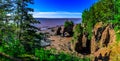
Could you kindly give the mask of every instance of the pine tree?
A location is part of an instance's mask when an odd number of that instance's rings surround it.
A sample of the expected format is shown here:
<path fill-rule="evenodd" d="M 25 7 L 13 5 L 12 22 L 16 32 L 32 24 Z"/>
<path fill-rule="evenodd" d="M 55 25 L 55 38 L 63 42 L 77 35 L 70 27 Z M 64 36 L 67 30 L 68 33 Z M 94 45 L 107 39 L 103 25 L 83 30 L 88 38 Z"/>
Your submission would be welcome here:
<path fill-rule="evenodd" d="M 18 36 L 19 40 L 22 42 L 26 49 L 27 50 L 29 51 L 33 49 L 32 48 L 34 49 L 34 46 L 33 48 L 35 40 L 40 38 L 37 37 L 39 37 L 36 33 L 39 29 L 33 25 L 39 23 L 39 21 L 36 21 L 32 16 L 32 14 L 28 13 L 33 11 L 34 10 L 28 7 L 28 3 L 31 4 L 33 4 L 33 0 L 18 0 L 16 1 L 17 5 L 16 3 L 17 7 L 16 15 L 17 19 L 16 17 L 17 23 L 17 25 L 20 29 L 18 33 L 19 33 Z"/>
<path fill-rule="evenodd" d="M 12 19 L 11 14 L 13 10 L 12 6 L 13 8 L 12 1 L 8 0 L 1 0 L 0 3 L 1 3 L 0 6 L 0 27 L 1 25 L 0 30 L 1 34 L 0 35 L 1 35 L 0 39 L 2 40 L 6 40 L 9 41 L 9 38 L 12 33 L 13 35 L 13 32 L 11 32 L 12 30 L 11 26 L 10 28 L 11 24 L 10 26 L 10 21 L 12 21 Z"/>

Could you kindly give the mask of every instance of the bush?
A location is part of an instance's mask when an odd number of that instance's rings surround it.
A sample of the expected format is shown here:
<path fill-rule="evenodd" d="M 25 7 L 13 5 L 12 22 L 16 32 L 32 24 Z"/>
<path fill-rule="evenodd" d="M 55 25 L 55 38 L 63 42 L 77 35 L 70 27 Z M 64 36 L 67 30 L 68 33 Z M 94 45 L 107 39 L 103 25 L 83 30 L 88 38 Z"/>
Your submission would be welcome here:
<path fill-rule="evenodd" d="M 10 41 L 3 40 L 2 43 L 2 45 L 0 47 L 0 52 L 3 52 L 11 56 L 17 57 L 17 56 L 22 54 L 26 52 L 25 51 L 24 47 L 20 42 L 19 40 L 15 40 L 12 36 Z"/>
<path fill-rule="evenodd" d="M 73 36 L 73 27 L 74 25 L 72 21 L 67 21 L 69 20 L 65 21 L 64 25 L 63 36 L 65 36 L 69 37 Z"/>
<path fill-rule="evenodd" d="M 66 27 L 73 26 L 74 25 L 73 21 L 67 21 L 69 20 L 65 21 L 64 25 L 65 29 Z"/>
<path fill-rule="evenodd" d="M 74 30 L 74 35 L 73 36 L 74 40 L 78 40 L 78 39 L 83 32 L 83 28 L 80 23 L 79 25 L 78 23 L 78 26 L 77 24 Z"/>
<path fill-rule="evenodd" d="M 85 61 L 83 60 L 88 61 L 90 61 L 88 59 L 90 58 L 86 58 L 80 59 L 82 58 L 75 57 L 69 54 L 62 53 L 56 54 L 52 53 L 51 50 L 37 49 L 35 49 L 35 56 L 39 58 L 39 61 Z"/>

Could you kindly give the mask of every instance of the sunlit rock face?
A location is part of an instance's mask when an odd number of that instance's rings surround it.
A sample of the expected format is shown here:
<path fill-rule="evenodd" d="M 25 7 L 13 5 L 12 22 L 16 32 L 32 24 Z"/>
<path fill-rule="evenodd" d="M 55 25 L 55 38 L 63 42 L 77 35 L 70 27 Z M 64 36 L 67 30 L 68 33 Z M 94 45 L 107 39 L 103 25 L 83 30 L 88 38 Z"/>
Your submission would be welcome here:
<path fill-rule="evenodd" d="M 90 41 L 88 38 L 88 34 L 87 33 L 83 33 L 81 36 L 80 35 L 75 47 L 75 51 L 81 54 L 85 54 L 83 55 L 88 54 L 94 54 L 96 55 L 94 56 L 104 55 L 106 53 L 108 56 L 110 53 L 110 51 L 107 47 L 114 43 L 116 39 L 115 32 L 112 25 L 111 24 L 105 25 L 103 26 L 102 22 L 98 22 L 100 23 L 97 23 L 94 27 L 92 31 L 92 33 L 93 33 Z M 104 50 L 108 49 L 106 52 L 102 53 L 102 50 L 106 51 Z M 99 53 L 97 53 L 98 51 Z M 96 52 L 97 54 L 95 54 Z"/>
<path fill-rule="evenodd" d="M 93 31 L 93 34 L 91 42 L 91 53 L 93 53 L 99 50 L 100 48 L 109 46 L 110 44 L 114 43 L 116 39 L 115 32 L 111 24 L 106 25 L 108 26 L 103 26 L 95 27 Z"/>

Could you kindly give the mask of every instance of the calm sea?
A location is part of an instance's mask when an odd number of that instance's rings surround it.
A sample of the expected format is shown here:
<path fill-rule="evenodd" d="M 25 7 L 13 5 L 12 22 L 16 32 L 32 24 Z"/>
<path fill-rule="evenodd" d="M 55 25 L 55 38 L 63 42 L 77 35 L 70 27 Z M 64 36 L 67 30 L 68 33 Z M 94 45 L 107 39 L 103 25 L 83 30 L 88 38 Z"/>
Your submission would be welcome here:
<path fill-rule="evenodd" d="M 36 20 L 38 20 L 42 23 L 40 24 L 36 24 L 36 26 L 41 28 L 48 27 L 54 27 L 59 25 L 63 25 L 66 20 L 69 20 L 74 22 L 74 24 L 82 23 L 81 22 L 81 18 L 36 18 Z"/>

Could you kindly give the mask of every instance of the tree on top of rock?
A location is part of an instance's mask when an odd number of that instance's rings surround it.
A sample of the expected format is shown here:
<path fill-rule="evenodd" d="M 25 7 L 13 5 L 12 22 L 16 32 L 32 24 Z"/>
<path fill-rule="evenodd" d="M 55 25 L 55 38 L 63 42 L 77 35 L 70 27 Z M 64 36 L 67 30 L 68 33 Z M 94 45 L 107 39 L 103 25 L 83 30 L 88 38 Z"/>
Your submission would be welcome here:
<path fill-rule="evenodd" d="M 75 25 L 74 24 L 73 21 L 66 20 L 64 24 L 64 26 L 65 28 L 71 26 Z"/>
<path fill-rule="evenodd" d="M 64 25 L 63 36 L 67 35 L 64 33 L 68 33 L 69 35 L 67 36 L 72 36 L 73 34 L 73 28 L 74 24 L 73 21 L 67 21 L 69 20 L 65 21 Z"/>

